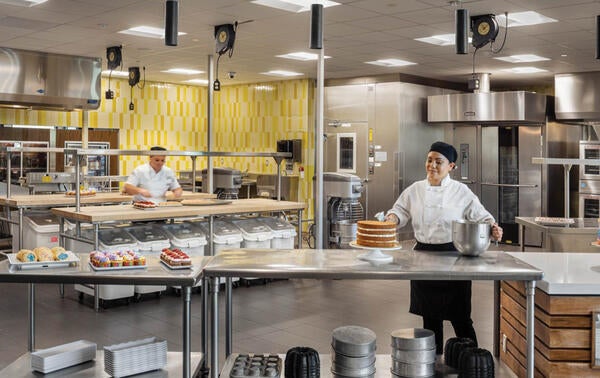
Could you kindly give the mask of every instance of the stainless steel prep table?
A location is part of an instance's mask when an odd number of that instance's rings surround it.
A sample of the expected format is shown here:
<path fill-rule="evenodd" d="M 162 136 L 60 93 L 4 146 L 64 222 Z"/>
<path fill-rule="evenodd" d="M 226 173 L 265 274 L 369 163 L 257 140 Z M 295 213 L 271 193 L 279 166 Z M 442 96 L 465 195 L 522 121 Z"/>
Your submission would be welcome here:
<path fill-rule="evenodd" d="M 519 243 L 521 247 L 521 251 L 525 251 L 524 240 L 526 229 L 541 231 L 543 235 L 542 240 L 542 248 L 544 251 L 563 252 L 597 252 L 597 247 L 592 246 L 591 242 L 595 241 L 598 228 L 598 222 L 596 218 L 574 218 L 574 223 L 567 225 L 546 225 L 535 222 L 535 218 L 531 217 L 515 217 L 515 221 L 519 226 Z"/>
<path fill-rule="evenodd" d="M 262 278 L 358 279 L 384 279 L 407 280 L 411 279 L 430 280 L 505 280 L 526 281 L 527 293 L 527 370 L 528 378 L 533 378 L 534 370 L 534 303 L 535 281 L 543 278 L 543 272 L 506 253 L 488 251 L 476 258 L 459 256 L 457 252 L 430 252 L 406 250 L 388 252 L 394 259 L 392 263 L 375 266 L 356 258 L 364 251 L 350 250 L 277 250 L 240 249 L 221 252 L 205 267 L 203 279 L 211 281 L 212 316 L 211 321 L 211 378 L 218 378 L 218 277 L 231 277 L 248 276 Z M 232 319 L 231 286 L 228 280 L 226 299 L 226 354 L 231 354 L 231 335 Z"/>
<path fill-rule="evenodd" d="M 192 257 L 192 269 L 171 270 L 160 263 L 157 257 L 148 256 L 146 269 L 103 271 L 94 271 L 88 264 L 89 258 L 88 254 L 78 254 L 80 261 L 77 266 L 64 268 L 49 268 L 17 270 L 10 266 L 8 260 L 0 261 L 0 282 L 25 283 L 73 283 L 116 284 L 165 285 L 182 286 L 183 323 L 182 334 L 183 348 L 181 369 L 183 378 L 190 378 L 191 372 L 191 289 L 199 280 L 205 267 L 210 259 L 209 257 Z M 29 353 L 35 349 L 35 296 L 32 284 L 29 293 Z M 22 364 L 23 359 L 19 358 L 16 362 L 10 365 L 0 373 L 11 371 L 15 368 L 14 364 Z M 82 374 L 79 370 L 77 374 Z"/>

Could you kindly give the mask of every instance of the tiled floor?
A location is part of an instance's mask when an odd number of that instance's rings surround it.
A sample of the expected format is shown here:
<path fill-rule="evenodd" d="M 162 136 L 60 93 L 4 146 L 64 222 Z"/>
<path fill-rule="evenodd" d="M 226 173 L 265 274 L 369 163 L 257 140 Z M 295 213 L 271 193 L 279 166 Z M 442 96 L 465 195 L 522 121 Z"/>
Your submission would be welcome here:
<path fill-rule="evenodd" d="M 263 285 L 241 286 L 233 290 L 234 312 L 234 352 L 272 352 L 283 353 L 293 346 L 310 346 L 322 353 L 330 353 L 331 331 L 338 326 L 353 324 L 371 328 L 378 336 L 377 353 L 386 354 L 390 352 L 389 333 L 396 328 L 421 327 L 421 318 L 408 313 L 409 299 L 409 283 L 405 281 L 318 280 L 280 280 Z M 90 307 L 91 298 L 86 298 L 87 305 L 80 304 L 72 285 L 67 285 L 65 299 L 60 298 L 57 285 L 38 285 L 36 287 L 36 348 L 44 348 L 80 339 L 89 339 L 100 346 L 147 337 L 152 335 L 167 339 L 169 350 L 181 350 L 181 298 L 170 291 L 158 298 L 152 295 L 145 296 L 140 303 L 119 304 L 97 313 Z M 27 351 L 27 284 L 0 284 L 0 370 Z M 492 350 L 493 282 L 473 282 L 473 318 L 481 347 Z M 192 298 L 192 351 L 201 350 L 200 294 L 194 294 Z M 445 324 L 445 338 L 453 337 L 452 327 Z M 499 249 L 510 249 L 504 245 Z"/>

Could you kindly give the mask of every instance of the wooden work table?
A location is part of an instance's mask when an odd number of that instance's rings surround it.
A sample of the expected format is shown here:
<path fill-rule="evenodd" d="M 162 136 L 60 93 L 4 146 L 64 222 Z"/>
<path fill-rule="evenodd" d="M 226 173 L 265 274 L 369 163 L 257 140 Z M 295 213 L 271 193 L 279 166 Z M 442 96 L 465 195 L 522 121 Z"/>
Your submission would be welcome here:
<path fill-rule="evenodd" d="M 18 195 L 13 195 L 9 198 L 5 196 L 0 196 L 0 206 L 6 206 L 14 208 L 46 208 L 64 206 L 75 206 L 76 201 L 75 196 L 68 196 L 62 192 L 58 194 Z M 90 205 L 112 203 L 131 202 L 134 196 L 122 194 L 115 192 L 99 192 L 92 196 L 80 196 L 80 203 L 84 205 Z M 216 195 L 207 193 L 197 193 L 185 191 L 182 195 L 182 199 L 191 199 L 216 198 Z"/>
<path fill-rule="evenodd" d="M 148 209 L 138 209 L 130 205 L 88 206 L 81 208 L 78 213 L 74 207 L 58 208 L 53 208 L 52 211 L 55 215 L 71 220 L 90 223 L 96 223 L 112 221 L 140 221 L 205 216 L 252 213 L 255 212 L 272 212 L 288 210 L 302 210 L 307 207 L 305 203 L 273 200 L 267 199 L 241 199 L 237 200 L 231 200 L 231 203 L 221 205 L 195 206 L 160 207 Z"/>

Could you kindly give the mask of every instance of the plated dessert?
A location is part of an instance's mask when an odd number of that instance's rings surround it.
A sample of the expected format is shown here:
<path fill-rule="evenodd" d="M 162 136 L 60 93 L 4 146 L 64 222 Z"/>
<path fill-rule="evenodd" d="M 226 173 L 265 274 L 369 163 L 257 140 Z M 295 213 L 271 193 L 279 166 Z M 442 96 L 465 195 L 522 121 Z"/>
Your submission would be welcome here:
<path fill-rule="evenodd" d="M 134 201 L 133 204 L 134 208 L 143 209 L 147 209 L 156 208 L 157 206 L 154 202 L 150 201 Z"/>
<path fill-rule="evenodd" d="M 169 265 L 174 266 L 191 266 L 191 258 L 184 252 L 177 248 L 170 249 L 168 248 L 164 248 L 161 253 L 160 258 L 163 262 Z"/>
<path fill-rule="evenodd" d="M 93 251 L 89 253 L 90 262 L 94 267 L 103 268 L 113 268 L 137 266 L 146 266 L 146 258 L 139 253 L 129 250 L 124 251 L 115 251 L 111 252 L 103 251 Z"/>
<path fill-rule="evenodd" d="M 397 246 L 396 233 L 396 224 L 392 222 L 369 220 L 363 220 L 357 222 L 358 227 L 357 232 L 356 244 L 360 246 L 386 248 L 392 248 Z"/>

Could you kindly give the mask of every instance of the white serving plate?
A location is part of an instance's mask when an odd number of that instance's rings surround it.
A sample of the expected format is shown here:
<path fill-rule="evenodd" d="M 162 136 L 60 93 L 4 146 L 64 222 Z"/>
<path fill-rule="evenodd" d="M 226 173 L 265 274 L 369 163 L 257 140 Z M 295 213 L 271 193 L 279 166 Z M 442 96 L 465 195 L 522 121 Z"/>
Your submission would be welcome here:
<path fill-rule="evenodd" d="M 191 269 L 192 267 L 192 265 L 180 265 L 174 266 L 176 265 L 170 265 L 164 261 L 162 260 L 160 260 L 161 263 L 168 268 L 174 270 Z"/>
<path fill-rule="evenodd" d="M 15 253 L 10 253 L 6 255 L 9 261 L 9 264 L 19 270 L 24 269 L 33 269 L 52 268 L 56 268 L 72 266 L 76 266 L 80 260 L 75 254 L 70 251 L 65 252 L 70 256 L 65 260 L 58 261 L 30 262 L 23 262 L 18 260 Z"/>
<path fill-rule="evenodd" d="M 96 358 L 97 344 L 86 340 L 79 340 L 77 341 L 33 352 L 31 354 L 32 369 L 43 373 L 47 373 L 82 363 Z"/>
<path fill-rule="evenodd" d="M 93 270 L 98 271 L 107 271 L 128 270 L 133 270 L 146 269 L 148 265 L 136 265 L 128 266 L 108 267 L 100 267 L 94 266 L 89 260 L 88 263 L 89 265 Z"/>

